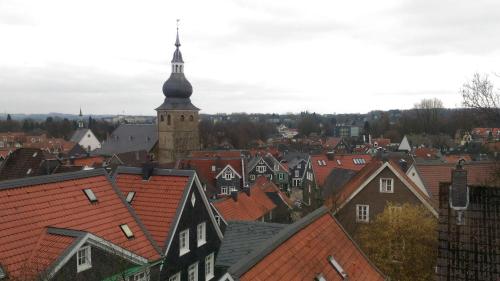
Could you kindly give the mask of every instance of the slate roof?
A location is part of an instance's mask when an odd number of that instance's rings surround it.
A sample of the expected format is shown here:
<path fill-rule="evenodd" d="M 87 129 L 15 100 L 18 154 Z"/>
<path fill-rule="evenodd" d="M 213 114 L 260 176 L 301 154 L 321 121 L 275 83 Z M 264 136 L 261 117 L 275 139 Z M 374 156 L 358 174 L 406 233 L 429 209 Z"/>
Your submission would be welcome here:
<path fill-rule="evenodd" d="M 299 162 L 303 160 L 307 162 L 307 161 L 309 158 L 309 154 L 305 153 L 297 152 L 288 152 L 283 155 L 283 157 L 282 161 L 285 161 L 290 169 L 293 169 Z"/>
<path fill-rule="evenodd" d="M 118 188 L 126 197 L 129 192 L 136 192 L 133 200 L 130 205 L 135 211 L 160 248 L 164 250 L 170 230 L 177 217 L 177 213 L 181 203 L 186 196 L 194 175 L 194 171 L 189 171 L 162 169 L 155 169 L 152 176 L 146 181 L 143 180 L 142 168 L 122 167 L 118 167 L 115 177 Z"/>
<path fill-rule="evenodd" d="M 249 221 L 254 221 L 264 216 L 277 207 L 270 198 L 266 195 L 265 191 L 257 187 L 250 187 L 250 196 L 245 192 L 238 192 L 237 199 L 235 200 L 230 196 L 213 202 L 213 205 L 226 221 L 234 220 Z"/>
<path fill-rule="evenodd" d="M 350 280 L 360 280 L 367 281 L 384 280 L 384 277 L 367 258 L 325 207 L 321 207 L 295 223 L 284 228 L 271 238 L 266 241 L 249 254 L 235 263 L 228 269 L 228 273 L 234 278 L 242 281 L 249 280 L 313 280 L 318 274 L 322 274 L 328 281 L 345 280 L 328 260 L 329 255 L 336 260 L 347 274 Z"/>
<path fill-rule="evenodd" d="M 326 155 L 322 154 L 323 155 L 315 155 L 311 156 L 311 162 L 312 166 L 315 176 L 316 184 L 321 187 L 325 185 L 325 182 L 329 174 L 335 169 L 347 169 L 355 171 L 359 171 L 367 164 L 372 160 L 371 156 L 367 154 L 338 154 L 333 157 L 330 161 Z M 362 162 L 355 160 L 353 159 L 362 159 Z M 322 165 L 324 161 L 325 165 Z"/>
<path fill-rule="evenodd" d="M 215 265 L 218 266 L 229 267 L 244 258 L 263 243 L 265 242 L 287 226 L 286 224 L 281 224 L 247 221 L 229 221 L 225 231 L 224 236 L 217 257 Z"/>
<path fill-rule="evenodd" d="M 0 233 L 0 259 L 8 274 L 14 277 L 20 274 L 24 266 L 33 266 L 29 262 L 34 261 L 33 256 L 50 263 L 57 259 L 64 249 L 71 243 L 70 239 L 50 236 L 45 233 L 49 227 L 53 227 L 87 232 L 108 241 L 150 261 L 154 261 L 160 258 L 159 250 L 155 246 L 147 231 L 143 228 L 140 221 L 110 180 L 104 169 L 91 170 L 26 178 L 0 182 L 0 201 L 3 205 L 0 209 L 0 214 L 2 229 Z M 127 239 L 120 228 L 120 224 L 127 224 L 134 234 L 134 239 Z M 99 202 L 94 203 L 90 202 L 82 190 L 91 188 Z M 58 244 L 51 248 L 46 248 L 54 243 Z"/>
<path fill-rule="evenodd" d="M 106 155 L 110 156 L 114 154 L 145 150 L 149 152 L 155 145 L 158 139 L 157 129 L 156 124 L 121 124 L 118 128 L 114 130 L 110 137 L 102 143 L 101 147 L 92 152 L 93 155 Z"/>
<path fill-rule="evenodd" d="M 425 164 L 416 163 L 415 165 L 418 174 L 422 180 L 426 189 L 435 205 L 439 202 L 439 184 L 442 182 L 451 182 L 451 171 L 456 167 L 456 163 Z M 462 167 L 468 172 L 467 180 L 468 184 L 491 186 L 496 184 L 500 184 L 499 181 L 495 182 L 494 177 L 495 169 L 498 169 L 494 163 L 490 162 L 468 162 Z"/>
<path fill-rule="evenodd" d="M 75 131 L 70 139 L 71 142 L 79 143 L 82 139 L 83 138 L 84 138 L 86 134 L 89 129 L 85 128 L 80 128 Z"/>
<path fill-rule="evenodd" d="M 323 186 L 322 190 L 322 194 L 323 200 L 338 193 L 342 188 L 356 173 L 355 171 L 347 169 L 337 168 L 332 170 L 326 179 Z"/>
<path fill-rule="evenodd" d="M 0 166 L 0 181 L 5 180 L 51 174 L 61 163 L 57 160 L 47 160 L 45 154 L 41 149 L 33 148 L 19 148 L 13 152 L 4 160 Z"/>

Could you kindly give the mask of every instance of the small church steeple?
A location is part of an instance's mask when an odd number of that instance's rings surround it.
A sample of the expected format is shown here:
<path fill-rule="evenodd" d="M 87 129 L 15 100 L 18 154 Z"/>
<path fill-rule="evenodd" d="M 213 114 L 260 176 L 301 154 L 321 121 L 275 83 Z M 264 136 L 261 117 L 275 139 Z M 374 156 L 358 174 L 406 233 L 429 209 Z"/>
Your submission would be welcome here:
<path fill-rule="evenodd" d="M 174 52 L 174 54 L 171 62 L 172 66 L 172 73 L 183 73 L 184 63 L 182 56 L 182 54 L 179 48 L 181 46 L 179 38 L 179 19 L 177 19 L 177 30 L 176 41 L 175 43 L 176 49 Z"/>
<path fill-rule="evenodd" d="M 83 119 L 82 109 L 80 108 L 78 123 L 78 128 L 84 128 L 84 124 Z"/>

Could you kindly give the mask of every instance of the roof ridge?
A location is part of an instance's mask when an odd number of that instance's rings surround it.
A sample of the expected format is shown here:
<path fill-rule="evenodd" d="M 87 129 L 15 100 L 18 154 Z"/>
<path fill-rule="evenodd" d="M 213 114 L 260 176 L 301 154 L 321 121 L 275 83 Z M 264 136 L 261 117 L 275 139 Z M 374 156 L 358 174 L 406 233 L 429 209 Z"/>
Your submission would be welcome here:
<path fill-rule="evenodd" d="M 246 258 L 241 260 L 229 268 L 228 271 L 233 277 L 237 276 L 238 277 L 240 276 L 253 266 L 264 257 L 271 253 L 275 249 L 280 245 L 287 240 L 296 233 L 306 227 L 312 223 L 321 216 L 328 213 L 328 209 L 324 206 L 323 206 L 310 213 L 298 221 L 288 226 L 281 230 L 275 235 L 265 243 L 264 243 L 257 249 L 251 252 Z"/>
<path fill-rule="evenodd" d="M 173 169 L 159 168 L 154 168 L 153 173 L 152 175 L 169 176 L 184 176 L 189 177 L 196 173 L 194 170 Z M 121 173 L 122 174 L 135 174 L 135 175 L 143 173 L 142 168 L 138 167 L 119 166 L 114 174 L 116 175 Z"/>
<path fill-rule="evenodd" d="M 34 185 L 43 184 L 53 183 L 63 181 L 92 177 L 100 175 L 108 175 L 104 168 L 96 168 L 98 169 L 85 170 L 56 174 L 37 176 L 8 180 L 4 181 L 0 181 L 0 190 L 8 189 L 12 188 L 21 187 L 26 187 Z"/>

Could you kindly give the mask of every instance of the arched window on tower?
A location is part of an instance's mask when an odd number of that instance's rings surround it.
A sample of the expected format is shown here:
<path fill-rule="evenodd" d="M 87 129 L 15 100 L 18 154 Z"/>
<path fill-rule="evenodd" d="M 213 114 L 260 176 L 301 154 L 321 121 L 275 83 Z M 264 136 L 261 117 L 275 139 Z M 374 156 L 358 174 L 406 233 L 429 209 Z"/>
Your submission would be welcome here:
<path fill-rule="evenodd" d="M 183 66 L 181 64 L 179 67 L 181 74 L 183 70 Z"/>
<path fill-rule="evenodd" d="M 164 122 L 164 116 L 162 115 L 160 115 L 160 118 L 161 122 Z"/>
<path fill-rule="evenodd" d="M 167 115 L 167 125 L 171 125 L 171 115 Z"/>
<path fill-rule="evenodd" d="M 178 65 L 175 65 L 175 71 L 177 74 L 178 70 Z"/>
<path fill-rule="evenodd" d="M 189 121 L 192 121 L 190 122 L 194 121 L 194 116 L 192 115 L 189 116 Z"/>
<path fill-rule="evenodd" d="M 180 121 L 184 121 L 185 119 L 184 115 L 181 115 L 180 117 Z"/>

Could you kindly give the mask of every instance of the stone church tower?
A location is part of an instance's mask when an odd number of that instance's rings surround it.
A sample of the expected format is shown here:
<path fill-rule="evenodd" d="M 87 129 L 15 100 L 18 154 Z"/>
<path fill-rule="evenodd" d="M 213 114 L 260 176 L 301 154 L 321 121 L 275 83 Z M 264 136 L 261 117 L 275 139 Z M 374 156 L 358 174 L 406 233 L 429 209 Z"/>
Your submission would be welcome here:
<path fill-rule="evenodd" d="M 191 150 L 200 150 L 198 122 L 199 124 L 199 109 L 192 104 L 190 98 L 192 94 L 192 87 L 189 81 L 184 77 L 184 64 L 182 55 L 179 49 L 180 45 L 178 30 L 177 28 L 177 35 L 175 44 L 176 48 L 171 63 L 171 74 L 167 81 L 163 84 L 163 92 L 165 99 L 162 105 L 156 108 L 157 114 L 158 140 L 158 159 L 160 163 L 170 163 L 187 156 Z"/>

